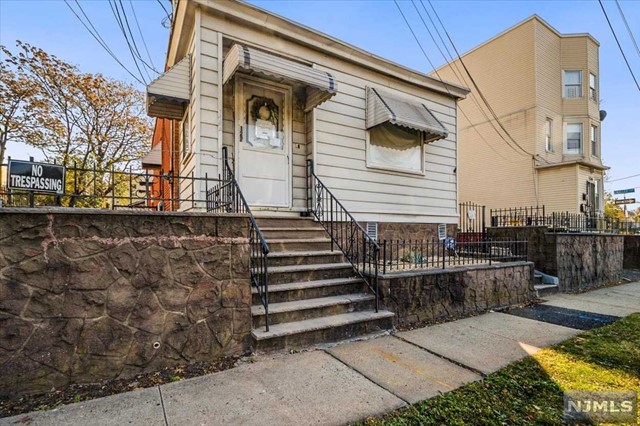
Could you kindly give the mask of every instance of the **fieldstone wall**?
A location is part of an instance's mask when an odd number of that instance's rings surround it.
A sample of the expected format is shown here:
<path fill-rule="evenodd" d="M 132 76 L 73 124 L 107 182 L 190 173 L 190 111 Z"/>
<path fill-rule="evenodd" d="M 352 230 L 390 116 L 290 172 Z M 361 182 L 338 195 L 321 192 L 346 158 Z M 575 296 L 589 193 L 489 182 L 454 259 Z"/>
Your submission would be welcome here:
<path fill-rule="evenodd" d="M 494 227 L 488 229 L 488 237 L 493 238 L 508 238 L 528 241 L 528 259 L 534 262 L 535 268 L 545 273 L 559 278 L 559 290 L 565 292 L 573 292 L 601 286 L 618 280 L 622 272 L 624 254 L 625 236 L 610 234 L 576 233 L 548 233 L 546 227 Z"/>
<path fill-rule="evenodd" d="M 248 236 L 248 218 L 244 216 L 181 213 L 111 212 L 83 210 L 1 209 L 0 214 L 0 395 L 42 392 L 71 383 L 84 383 L 124 377 L 173 365 L 199 361 L 212 361 L 227 355 L 241 354 L 249 349 L 251 329 Z"/>
<path fill-rule="evenodd" d="M 413 223 L 391 222 L 378 222 L 378 239 L 381 240 L 425 240 L 429 241 L 438 239 L 438 224 L 428 223 Z M 457 225 L 453 224 L 447 224 L 447 236 L 455 237 L 457 232 Z"/>
<path fill-rule="evenodd" d="M 407 324 L 449 318 L 457 318 L 489 309 L 524 303 L 535 299 L 536 295 L 533 285 L 533 264 L 529 262 L 516 262 L 502 265 L 460 267 L 443 270 L 426 270 L 380 275 L 379 280 L 381 306 L 396 313 L 395 320 L 398 324 Z"/>
<path fill-rule="evenodd" d="M 623 267 L 626 269 L 640 269 L 640 235 L 625 235 L 624 240 L 624 252 Z"/>

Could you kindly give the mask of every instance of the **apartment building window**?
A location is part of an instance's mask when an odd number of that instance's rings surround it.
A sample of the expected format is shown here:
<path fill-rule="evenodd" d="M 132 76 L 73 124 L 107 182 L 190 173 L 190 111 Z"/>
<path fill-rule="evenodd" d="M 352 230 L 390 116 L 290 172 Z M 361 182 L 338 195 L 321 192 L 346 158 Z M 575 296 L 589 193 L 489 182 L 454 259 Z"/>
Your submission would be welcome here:
<path fill-rule="evenodd" d="M 591 124 L 590 128 L 591 154 L 593 156 L 594 156 L 598 157 L 599 155 L 598 151 L 597 136 L 597 126 Z"/>
<path fill-rule="evenodd" d="M 553 128 L 553 121 L 551 118 L 547 118 L 545 124 L 545 143 L 546 151 L 550 152 L 554 152 L 552 136 Z"/>
<path fill-rule="evenodd" d="M 582 148 L 583 128 L 582 123 L 567 123 L 566 126 L 565 141 L 566 139 L 565 153 L 570 154 L 579 154 L 582 152 Z"/>
<path fill-rule="evenodd" d="M 564 98 L 582 98 L 582 71 L 578 70 L 564 70 Z"/>
<path fill-rule="evenodd" d="M 596 80 L 596 76 L 592 73 L 590 73 L 589 78 L 589 98 L 592 100 L 597 101 Z"/>

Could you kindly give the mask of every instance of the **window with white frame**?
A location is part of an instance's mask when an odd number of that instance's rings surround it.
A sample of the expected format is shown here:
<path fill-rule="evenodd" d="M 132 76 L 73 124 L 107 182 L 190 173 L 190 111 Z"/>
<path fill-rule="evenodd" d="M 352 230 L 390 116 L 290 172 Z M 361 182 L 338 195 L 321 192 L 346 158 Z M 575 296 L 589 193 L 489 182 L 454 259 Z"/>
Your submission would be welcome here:
<path fill-rule="evenodd" d="M 191 151 L 190 130 L 190 124 L 189 113 L 188 108 L 180 124 L 180 132 L 179 137 L 181 150 L 183 159 L 187 157 Z"/>
<path fill-rule="evenodd" d="M 564 98 L 582 98 L 582 71 L 578 70 L 564 70 Z"/>
<path fill-rule="evenodd" d="M 583 129 L 582 123 L 566 123 L 565 140 L 565 153 L 570 154 L 580 154 L 582 151 Z"/>
<path fill-rule="evenodd" d="M 368 166 L 385 168 L 394 170 L 421 173 L 423 172 L 423 137 L 422 132 L 395 125 L 386 122 L 372 128 L 368 131 L 367 162 Z"/>
<path fill-rule="evenodd" d="M 595 74 L 591 73 L 590 72 L 589 79 L 589 98 L 592 100 L 597 101 L 596 79 L 596 78 Z"/>
<path fill-rule="evenodd" d="M 552 135 L 553 129 L 553 121 L 551 118 L 547 118 L 545 124 L 545 143 L 546 151 L 550 152 L 554 152 L 553 145 Z"/>
<path fill-rule="evenodd" d="M 598 131 L 597 126 L 591 124 L 590 129 L 590 133 L 591 151 L 591 155 L 597 157 L 598 155 L 597 133 Z"/>

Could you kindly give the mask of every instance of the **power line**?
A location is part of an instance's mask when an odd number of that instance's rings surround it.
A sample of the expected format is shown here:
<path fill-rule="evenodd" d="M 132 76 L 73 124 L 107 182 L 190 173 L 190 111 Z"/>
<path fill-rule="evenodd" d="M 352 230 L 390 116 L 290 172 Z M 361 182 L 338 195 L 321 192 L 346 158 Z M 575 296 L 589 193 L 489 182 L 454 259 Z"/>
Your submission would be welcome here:
<path fill-rule="evenodd" d="M 620 4 L 618 0 L 615 0 L 616 4 L 616 5 L 625 25 L 629 35 L 634 45 L 639 57 L 640 57 L 640 49 L 630 28 Z"/>
<path fill-rule="evenodd" d="M 65 3 L 70 10 L 85 28 L 100 45 L 128 74 L 141 84 L 145 84 L 122 63 L 111 50 L 95 28 L 90 20 L 80 5 L 77 0 L 76 3 L 87 20 L 89 27 L 85 22 L 72 7 L 69 3 L 68 0 L 64 0 Z M 95 33 L 89 28 L 90 25 L 95 32 Z"/>
<path fill-rule="evenodd" d="M 161 0 L 156 0 L 160 5 L 168 17 L 170 14 L 169 12 L 164 5 Z"/>
<path fill-rule="evenodd" d="M 117 23 L 124 37 L 128 47 L 133 60 L 135 66 L 142 79 L 145 83 L 143 84 L 147 85 L 145 79 L 136 59 L 136 56 L 133 50 L 131 43 L 130 43 L 122 22 L 117 5 L 114 0 L 109 0 L 109 5 L 111 9 Z"/>
<path fill-rule="evenodd" d="M 152 56 L 151 56 L 141 29 L 133 3 L 133 0 L 129 0 L 130 5 L 134 18 L 139 33 L 144 47 L 150 62 L 153 67 L 154 71 L 158 70 L 157 69 L 153 61 Z"/>
<path fill-rule="evenodd" d="M 603 4 L 602 0 L 598 0 L 601 8 L 608 24 L 611 31 L 617 44 L 631 75 L 639 92 L 640 90 L 640 85 L 637 80 L 627 59 L 623 49 L 620 43 L 613 27 L 610 21 Z"/>
<path fill-rule="evenodd" d="M 608 183 L 614 182 L 622 180 L 631 179 L 629 178 L 639 177 L 640 175 L 640 174 L 634 174 L 636 175 L 632 175 L 624 177 L 611 180 L 608 181 Z"/>
<path fill-rule="evenodd" d="M 122 0 L 118 0 L 124 21 L 127 29 L 137 57 L 143 64 L 145 66 L 158 74 L 160 73 L 154 68 L 150 65 L 143 59 L 137 46 L 135 38 L 131 29 L 125 9 Z M 147 71 L 147 74 L 151 80 L 151 78 Z M 115 5 L 115 0 L 114 3 Z"/>

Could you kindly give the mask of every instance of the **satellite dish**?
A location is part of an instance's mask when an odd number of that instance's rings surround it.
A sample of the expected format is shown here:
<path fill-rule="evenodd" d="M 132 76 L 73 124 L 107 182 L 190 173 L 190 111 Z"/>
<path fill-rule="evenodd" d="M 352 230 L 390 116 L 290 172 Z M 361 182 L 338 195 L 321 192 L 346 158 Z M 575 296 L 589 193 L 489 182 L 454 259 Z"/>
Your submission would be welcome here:
<path fill-rule="evenodd" d="M 600 110 L 599 112 L 600 116 L 600 121 L 604 121 L 605 117 L 606 119 L 607 113 L 605 110 Z"/>

